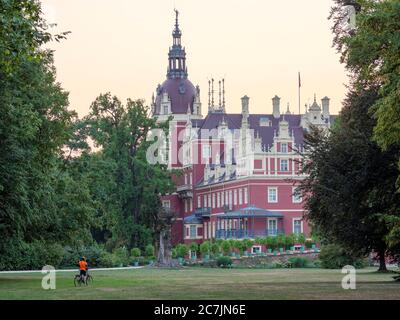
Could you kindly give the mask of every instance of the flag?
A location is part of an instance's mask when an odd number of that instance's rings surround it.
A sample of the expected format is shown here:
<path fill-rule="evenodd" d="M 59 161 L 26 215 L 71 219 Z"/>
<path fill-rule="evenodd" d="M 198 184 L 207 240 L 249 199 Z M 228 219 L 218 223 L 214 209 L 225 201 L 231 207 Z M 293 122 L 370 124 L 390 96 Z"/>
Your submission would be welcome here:
<path fill-rule="evenodd" d="M 298 82 L 300 88 L 301 86 L 301 80 L 300 71 L 298 74 Z"/>

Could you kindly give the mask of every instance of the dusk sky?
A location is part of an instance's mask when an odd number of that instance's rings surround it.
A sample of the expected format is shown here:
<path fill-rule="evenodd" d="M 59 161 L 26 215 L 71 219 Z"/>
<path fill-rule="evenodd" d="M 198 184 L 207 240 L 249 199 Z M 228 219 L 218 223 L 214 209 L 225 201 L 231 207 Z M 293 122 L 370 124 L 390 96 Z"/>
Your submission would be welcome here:
<path fill-rule="evenodd" d="M 281 97 L 281 111 L 286 110 L 288 101 L 292 112 L 298 113 L 298 71 L 301 71 L 302 83 L 301 113 L 304 113 L 304 104 L 312 101 L 315 92 L 318 100 L 325 96 L 331 97 L 331 114 L 340 111 L 345 92 L 346 73 L 332 44 L 331 21 L 327 20 L 333 0 L 287 0 L 283 1 L 261 0 L 174 0 L 42 0 L 48 22 L 58 22 L 58 27 L 53 31 L 72 31 L 68 39 L 51 45 L 55 51 L 55 61 L 58 79 L 65 90 L 70 92 L 70 107 L 83 116 L 88 112 L 90 104 L 98 94 L 110 91 L 121 98 L 145 99 L 148 105 L 158 83 L 162 83 L 166 77 L 168 49 L 172 42 L 172 32 L 175 18 L 174 7 L 179 10 L 183 44 L 186 48 L 189 79 L 201 88 L 203 116 L 207 111 L 208 79 L 212 77 L 217 80 L 224 77 L 226 90 L 226 108 L 228 113 L 240 113 L 240 97 L 246 94 L 250 97 L 250 112 L 255 113 L 272 113 L 272 97 L 276 94 Z"/>

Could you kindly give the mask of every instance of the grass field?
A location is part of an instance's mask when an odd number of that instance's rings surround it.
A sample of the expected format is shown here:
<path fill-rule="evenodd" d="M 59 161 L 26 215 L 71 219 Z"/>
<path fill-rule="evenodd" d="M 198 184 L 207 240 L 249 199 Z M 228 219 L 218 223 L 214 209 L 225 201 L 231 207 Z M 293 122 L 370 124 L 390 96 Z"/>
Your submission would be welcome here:
<path fill-rule="evenodd" d="M 385 274 L 377 273 L 376 269 L 370 268 L 357 271 L 357 290 L 343 290 L 341 286 L 341 280 L 344 275 L 338 270 L 312 269 L 230 269 L 188 268 L 177 270 L 145 268 L 141 269 L 108 271 L 91 271 L 95 281 L 91 286 L 74 288 L 73 277 L 76 273 L 66 272 L 57 273 L 56 290 L 42 290 L 41 285 L 42 274 L 38 273 L 20 274 L 0 274 L 0 299 L 197 299 L 323 299 L 400 299 L 400 282 L 394 282 L 392 278 L 393 274 Z"/>

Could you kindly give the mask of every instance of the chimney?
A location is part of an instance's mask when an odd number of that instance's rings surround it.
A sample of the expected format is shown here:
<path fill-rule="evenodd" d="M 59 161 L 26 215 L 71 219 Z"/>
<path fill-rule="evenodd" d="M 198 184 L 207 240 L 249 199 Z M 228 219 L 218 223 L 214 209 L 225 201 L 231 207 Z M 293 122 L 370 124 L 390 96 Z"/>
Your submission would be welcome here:
<path fill-rule="evenodd" d="M 326 96 L 321 100 L 322 102 L 322 112 L 323 116 L 325 119 L 329 119 L 329 109 L 330 99 Z"/>
<path fill-rule="evenodd" d="M 249 97 L 246 95 L 241 98 L 242 104 L 242 114 L 247 114 L 248 116 L 249 112 Z"/>
<path fill-rule="evenodd" d="M 280 118 L 280 98 L 276 95 L 272 98 L 273 106 L 273 114 L 274 118 Z"/>

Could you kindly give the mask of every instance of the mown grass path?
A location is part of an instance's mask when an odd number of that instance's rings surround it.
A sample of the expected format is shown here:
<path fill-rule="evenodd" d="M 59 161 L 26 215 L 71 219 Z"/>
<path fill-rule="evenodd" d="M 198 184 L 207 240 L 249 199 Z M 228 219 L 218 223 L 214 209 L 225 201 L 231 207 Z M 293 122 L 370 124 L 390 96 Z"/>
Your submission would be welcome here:
<path fill-rule="evenodd" d="M 42 275 L 38 273 L 18 274 L 0 274 L 0 299 L 194 299 L 198 300 L 205 299 L 330 299 L 400 299 L 400 282 L 394 282 L 391 273 L 383 274 L 377 273 L 375 268 L 368 268 L 357 271 L 357 290 L 342 290 L 341 281 L 344 275 L 338 270 L 314 269 L 236 269 L 186 268 L 178 270 L 143 268 L 142 269 L 101 271 L 91 271 L 95 281 L 91 286 L 74 288 L 73 277 L 75 273 L 67 272 L 57 273 L 56 290 L 43 290 L 41 286 Z"/>

